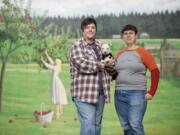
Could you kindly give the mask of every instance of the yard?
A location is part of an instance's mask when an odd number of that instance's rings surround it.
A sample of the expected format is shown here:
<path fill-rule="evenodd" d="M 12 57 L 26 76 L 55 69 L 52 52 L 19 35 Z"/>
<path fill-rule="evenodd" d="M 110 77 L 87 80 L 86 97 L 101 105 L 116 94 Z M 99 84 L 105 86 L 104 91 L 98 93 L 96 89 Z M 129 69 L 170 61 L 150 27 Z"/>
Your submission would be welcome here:
<path fill-rule="evenodd" d="M 28 64 L 24 65 L 18 64 L 9 64 L 7 67 L 5 76 L 3 96 L 3 110 L 0 114 L 0 135 L 78 135 L 80 126 L 79 121 L 76 114 L 76 110 L 74 105 L 71 99 L 70 90 L 70 83 L 69 64 L 63 64 L 63 69 L 60 75 L 60 77 L 65 85 L 68 98 L 68 105 L 63 107 L 63 114 L 61 120 L 55 120 L 54 117 L 51 124 L 46 125 L 36 122 L 33 116 L 33 112 L 40 109 L 40 105 L 43 101 L 45 104 L 47 109 L 53 109 L 56 107 L 51 103 L 50 96 L 50 72 L 47 70 L 40 70 L 36 64 Z M 180 106 L 180 99 L 179 101 L 180 94 L 179 90 L 180 86 L 180 78 L 161 78 L 158 90 L 156 95 L 153 100 L 148 103 L 148 106 L 144 121 L 146 135 L 180 135 Z M 122 135 L 123 133 L 118 120 L 114 107 L 113 94 L 114 96 L 114 82 L 111 88 L 111 104 L 106 104 L 102 124 L 102 135 Z"/>

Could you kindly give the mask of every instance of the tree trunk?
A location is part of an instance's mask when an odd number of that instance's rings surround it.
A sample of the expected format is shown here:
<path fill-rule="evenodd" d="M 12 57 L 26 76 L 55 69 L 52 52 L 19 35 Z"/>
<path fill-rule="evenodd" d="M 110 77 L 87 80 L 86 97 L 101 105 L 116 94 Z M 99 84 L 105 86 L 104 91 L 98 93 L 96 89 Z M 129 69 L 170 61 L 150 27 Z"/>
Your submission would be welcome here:
<path fill-rule="evenodd" d="M 0 81 L 0 112 L 2 112 L 2 99 L 3 85 L 4 74 L 5 72 L 6 62 L 3 61 L 2 64 L 1 68 Z"/>

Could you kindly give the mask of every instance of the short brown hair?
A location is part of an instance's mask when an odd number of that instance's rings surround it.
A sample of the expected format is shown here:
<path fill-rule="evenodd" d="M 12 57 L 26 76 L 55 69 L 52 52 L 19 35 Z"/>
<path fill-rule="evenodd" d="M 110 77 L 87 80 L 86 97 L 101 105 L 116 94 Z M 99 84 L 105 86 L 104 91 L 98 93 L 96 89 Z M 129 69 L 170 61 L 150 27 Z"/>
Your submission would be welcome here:
<path fill-rule="evenodd" d="M 137 28 L 133 25 L 129 24 L 127 25 L 126 25 L 122 28 L 121 33 L 122 34 L 124 34 L 124 31 L 131 30 L 135 32 L 136 35 L 138 32 Z"/>
<path fill-rule="evenodd" d="M 87 25 L 91 24 L 95 24 L 96 30 L 97 32 L 97 24 L 94 18 L 87 17 L 89 18 L 86 18 L 82 21 L 81 26 L 81 30 L 84 31 L 84 29 Z"/>

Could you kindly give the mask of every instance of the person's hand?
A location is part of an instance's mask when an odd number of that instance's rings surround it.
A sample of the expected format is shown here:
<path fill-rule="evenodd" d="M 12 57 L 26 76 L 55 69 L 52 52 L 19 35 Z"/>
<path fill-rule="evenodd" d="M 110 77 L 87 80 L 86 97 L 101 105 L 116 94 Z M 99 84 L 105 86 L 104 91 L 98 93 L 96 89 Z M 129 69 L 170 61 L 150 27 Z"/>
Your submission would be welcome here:
<path fill-rule="evenodd" d="M 106 68 L 113 68 L 115 64 L 115 60 L 113 59 L 109 59 L 104 62 Z"/>
<path fill-rule="evenodd" d="M 40 60 L 44 65 L 44 60 L 42 56 Z"/>
<path fill-rule="evenodd" d="M 114 68 L 115 62 L 113 59 L 109 59 L 109 60 L 104 62 L 104 66 L 106 71 L 110 74 L 114 72 Z"/>
<path fill-rule="evenodd" d="M 145 99 L 148 100 L 152 100 L 153 96 L 148 93 L 145 95 Z"/>
<path fill-rule="evenodd" d="M 47 56 L 48 56 L 48 52 L 46 48 L 43 53 Z"/>
<path fill-rule="evenodd" d="M 43 63 L 44 65 L 42 57 L 38 62 L 37 60 L 37 64 L 41 67 L 43 67 Z"/>
<path fill-rule="evenodd" d="M 42 60 L 40 60 L 36 62 L 38 63 L 36 64 L 42 65 L 43 64 Z"/>

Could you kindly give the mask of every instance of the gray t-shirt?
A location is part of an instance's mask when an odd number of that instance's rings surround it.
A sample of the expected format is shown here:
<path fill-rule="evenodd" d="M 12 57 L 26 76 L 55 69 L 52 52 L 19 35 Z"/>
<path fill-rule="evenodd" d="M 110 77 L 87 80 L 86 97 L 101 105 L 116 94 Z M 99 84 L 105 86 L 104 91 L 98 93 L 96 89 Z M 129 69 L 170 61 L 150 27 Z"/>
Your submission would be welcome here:
<path fill-rule="evenodd" d="M 116 90 L 145 90 L 147 89 L 146 84 L 146 70 L 147 72 L 145 65 L 144 65 L 138 52 L 134 50 L 130 50 L 132 51 L 126 51 L 124 52 L 118 57 L 117 62 L 115 68 L 118 73 L 118 75 L 116 81 Z"/>

